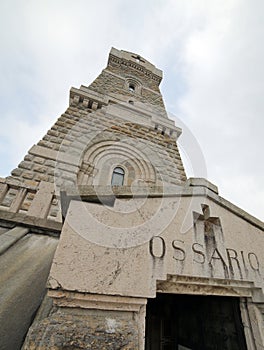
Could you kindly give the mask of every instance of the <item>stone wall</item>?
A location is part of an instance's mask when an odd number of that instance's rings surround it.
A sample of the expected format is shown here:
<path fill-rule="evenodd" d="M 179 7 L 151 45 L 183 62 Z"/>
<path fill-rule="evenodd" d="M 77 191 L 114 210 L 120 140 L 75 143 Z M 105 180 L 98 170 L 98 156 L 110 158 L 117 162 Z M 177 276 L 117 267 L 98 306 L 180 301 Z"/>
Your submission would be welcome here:
<path fill-rule="evenodd" d="M 151 104 L 157 108 L 161 107 L 161 111 L 165 109 L 162 97 L 158 88 L 153 90 L 143 85 L 139 93 L 135 92 L 135 93 L 131 92 L 127 89 L 125 89 L 126 85 L 126 76 L 128 79 L 129 74 L 125 75 L 125 73 L 123 78 L 112 73 L 109 69 L 105 69 L 93 83 L 88 87 L 92 90 L 102 94 L 106 91 L 107 93 L 118 94 L 131 99 L 135 99 L 147 104 Z"/>
<path fill-rule="evenodd" d="M 31 328 L 24 343 L 23 350 L 42 350 L 46 349 L 59 350 L 65 349 L 69 350 L 78 349 L 105 350 L 143 350 L 142 337 L 141 333 L 144 332 L 144 324 L 140 318 L 141 312 L 129 311 L 101 310 L 92 309 L 70 308 L 64 307 L 59 308 L 48 317 L 34 324 Z"/>
<path fill-rule="evenodd" d="M 117 142 L 123 137 L 135 140 L 143 140 L 151 144 L 167 164 L 167 168 L 162 170 L 167 181 L 177 185 L 185 182 L 186 178 L 183 166 L 175 139 L 171 138 L 167 135 L 163 135 L 153 128 L 144 127 L 140 125 L 125 121 L 120 118 L 110 118 L 101 110 L 94 111 L 81 109 L 72 105 L 57 121 L 38 144 L 30 150 L 18 167 L 11 172 L 12 177 L 27 185 L 35 186 L 44 181 L 53 183 L 56 176 L 60 178 L 60 170 L 63 170 L 63 176 L 65 181 L 72 184 L 76 182 L 78 173 L 82 163 L 82 159 L 88 147 L 102 140 L 114 138 Z M 59 156 L 59 152 L 79 158 L 78 164 L 66 164 L 58 161 Z M 85 143 L 92 133 L 95 136 L 88 146 Z M 59 179 L 60 185 L 63 181 L 62 177 Z"/>

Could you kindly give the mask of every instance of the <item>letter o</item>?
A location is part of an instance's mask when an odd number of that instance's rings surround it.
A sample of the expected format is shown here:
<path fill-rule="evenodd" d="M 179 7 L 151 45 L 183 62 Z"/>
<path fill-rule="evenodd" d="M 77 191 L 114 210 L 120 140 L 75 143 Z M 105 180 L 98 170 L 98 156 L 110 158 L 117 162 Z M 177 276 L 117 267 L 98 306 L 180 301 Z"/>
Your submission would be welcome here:
<path fill-rule="evenodd" d="M 153 236 L 155 237 L 152 237 L 149 243 L 150 254 L 155 258 L 163 258 L 165 256 L 166 250 L 166 246 L 165 241 L 162 237 L 158 236 Z M 157 242 L 159 241 L 161 245 L 160 248 L 160 253 L 159 255 L 155 255 L 154 248 L 155 241 Z"/>
<path fill-rule="evenodd" d="M 258 271 L 259 269 L 259 262 L 258 258 L 255 253 L 251 252 L 249 253 L 248 254 L 248 260 L 250 265 L 253 270 Z M 252 258 L 250 257 L 254 257 L 255 262 L 254 263 L 253 265 Z"/>

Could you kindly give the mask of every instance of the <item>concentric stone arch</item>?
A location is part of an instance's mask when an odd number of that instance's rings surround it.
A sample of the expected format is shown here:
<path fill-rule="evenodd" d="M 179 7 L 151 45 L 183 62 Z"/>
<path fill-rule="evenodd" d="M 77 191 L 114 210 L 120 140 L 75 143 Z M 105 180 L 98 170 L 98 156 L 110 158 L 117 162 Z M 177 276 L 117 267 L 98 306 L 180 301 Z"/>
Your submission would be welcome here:
<path fill-rule="evenodd" d="M 115 166 L 121 165 L 126 169 L 125 184 L 127 185 L 131 185 L 132 180 L 138 182 L 156 183 L 157 179 L 156 173 L 153 165 L 147 154 L 143 152 L 122 140 L 120 141 L 106 140 L 94 144 L 88 148 L 84 155 L 81 167 L 78 176 L 78 183 L 81 185 L 108 185 L 110 184 L 112 172 Z"/>

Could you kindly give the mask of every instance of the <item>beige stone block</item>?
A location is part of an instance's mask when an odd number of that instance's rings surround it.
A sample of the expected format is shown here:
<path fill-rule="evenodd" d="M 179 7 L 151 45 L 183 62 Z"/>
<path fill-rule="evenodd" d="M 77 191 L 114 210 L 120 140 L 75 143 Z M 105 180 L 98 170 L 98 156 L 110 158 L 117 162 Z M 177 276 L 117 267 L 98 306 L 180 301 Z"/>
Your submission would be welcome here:
<path fill-rule="evenodd" d="M 19 164 L 19 168 L 21 168 L 29 170 L 31 169 L 33 165 L 32 162 L 28 161 L 23 161 Z"/>
<path fill-rule="evenodd" d="M 34 173 L 33 172 L 25 171 L 22 173 L 22 177 L 25 179 L 29 179 L 29 180 L 33 179 L 34 175 Z"/>
<path fill-rule="evenodd" d="M 32 161 L 34 157 L 32 155 L 28 154 L 24 157 L 25 162 L 26 161 Z"/>
<path fill-rule="evenodd" d="M 13 170 L 12 169 L 11 175 L 14 176 L 20 176 L 22 174 L 23 170 L 18 168 L 17 168 Z"/>
<path fill-rule="evenodd" d="M 14 213 L 18 212 L 25 198 L 27 193 L 27 189 L 26 188 L 22 188 L 18 190 L 16 196 L 12 202 L 12 203 L 9 208 L 10 212 L 14 212 Z"/>
<path fill-rule="evenodd" d="M 35 172 L 44 173 L 48 170 L 47 169 L 45 166 L 38 165 L 34 165 L 33 169 Z"/>
<path fill-rule="evenodd" d="M 38 182 L 42 181 L 49 182 L 49 178 L 50 178 L 48 175 L 44 174 L 38 174 L 34 176 L 34 180 L 38 181 Z"/>
<path fill-rule="evenodd" d="M 26 186 L 35 187 L 37 186 L 39 182 L 32 180 L 28 180 L 28 179 L 24 181 L 24 183 Z"/>
<path fill-rule="evenodd" d="M 0 182 L 0 202 L 1 204 L 8 191 L 8 185 L 6 183 L 2 182 L 1 184 Z"/>
<path fill-rule="evenodd" d="M 40 140 L 38 143 L 38 145 L 43 147 L 50 148 L 51 148 L 51 146 L 50 142 L 44 140 Z"/>
<path fill-rule="evenodd" d="M 27 211 L 31 205 L 31 201 L 24 201 L 22 205 L 21 206 L 20 210 L 22 210 Z"/>
<path fill-rule="evenodd" d="M 34 163 L 40 164 L 44 164 L 45 160 L 44 158 L 40 157 L 34 157 L 34 161 L 33 159 Z"/>
<path fill-rule="evenodd" d="M 29 207 L 28 215 L 37 217 L 42 218 L 46 218 L 48 214 L 50 208 L 54 193 L 54 184 L 45 182 L 41 182 L 39 186 L 38 192 L 36 194 L 33 200 L 30 209 Z"/>

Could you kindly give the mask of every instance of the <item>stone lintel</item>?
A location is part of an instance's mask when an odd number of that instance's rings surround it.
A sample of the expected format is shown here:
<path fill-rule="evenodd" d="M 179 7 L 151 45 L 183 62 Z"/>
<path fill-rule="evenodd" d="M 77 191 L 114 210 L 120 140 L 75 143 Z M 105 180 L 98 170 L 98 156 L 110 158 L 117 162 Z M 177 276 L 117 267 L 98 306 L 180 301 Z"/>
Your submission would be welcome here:
<path fill-rule="evenodd" d="M 157 292 L 162 293 L 182 294 L 201 295 L 233 296 L 234 297 L 252 297 L 255 290 L 259 290 L 259 293 L 262 294 L 261 288 L 255 288 L 253 282 L 234 280 L 230 280 L 207 278 L 196 277 L 188 276 L 177 276 L 169 275 L 166 281 L 157 281 Z"/>
<path fill-rule="evenodd" d="M 144 298 L 128 297 L 109 295 L 93 294 L 86 294 L 82 293 L 65 291 L 57 290 L 48 290 L 48 296 L 53 298 L 54 304 L 60 307 L 71 307 L 88 309 L 116 311 L 130 311 L 139 312 L 142 306 L 146 305 L 147 301 L 148 300 Z"/>

